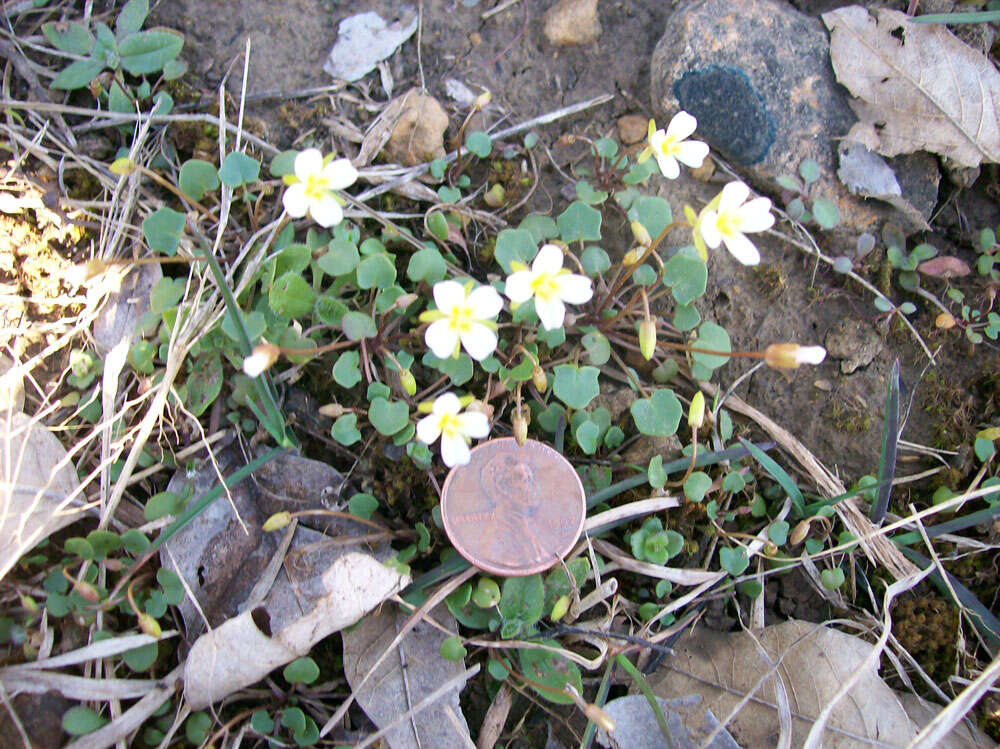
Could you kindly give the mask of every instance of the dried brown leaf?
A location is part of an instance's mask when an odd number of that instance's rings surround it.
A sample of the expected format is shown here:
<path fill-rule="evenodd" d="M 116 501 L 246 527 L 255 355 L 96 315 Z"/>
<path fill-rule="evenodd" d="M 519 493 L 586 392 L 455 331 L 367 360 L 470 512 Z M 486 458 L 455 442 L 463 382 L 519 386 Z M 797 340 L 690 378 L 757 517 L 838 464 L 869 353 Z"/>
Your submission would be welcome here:
<path fill-rule="evenodd" d="M 923 150 L 949 157 L 962 166 L 975 167 L 983 161 L 1000 162 L 1000 74 L 985 56 L 964 44 L 943 25 L 914 24 L 901 12 L 880 7 L 873 18 L 865 8 L 856 5 L 833 10 L 821 16 L 831 33 L 831 59 L 838 80 L 857 98 L 850 103 L 859 119 L 847 136 L 888 157 Z"/>
<path fill-rule="evenodd" d="M 0 525 L 0 580 L 10 569 L 20 556 L 40 541 L 79 517 L 79 511 L 69 507 L 68 497 L 77 489 L 79 482 L 75 469 L 57 438 L 39 423 L 22 413 L 15 413 L 10 420 L 0 421 Z"/>

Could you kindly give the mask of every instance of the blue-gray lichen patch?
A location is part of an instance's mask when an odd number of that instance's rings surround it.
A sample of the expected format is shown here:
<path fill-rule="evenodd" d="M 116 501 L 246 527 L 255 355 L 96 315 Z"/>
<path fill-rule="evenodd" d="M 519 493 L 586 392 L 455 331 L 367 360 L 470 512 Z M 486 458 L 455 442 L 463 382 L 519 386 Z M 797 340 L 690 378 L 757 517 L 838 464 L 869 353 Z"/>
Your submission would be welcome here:
<path fill-rule="evenodd" d="M 746 73 L 734 67 L 713 64 L 687 72 L 673 85 L 673 92 L 682 109 L 695 116 L 698 122 L 698 132 L 728 158 L 742 165 L 751 165 L 764 160 L 775 140 L 776 125 L 763 97 L 755 89 Z"/>

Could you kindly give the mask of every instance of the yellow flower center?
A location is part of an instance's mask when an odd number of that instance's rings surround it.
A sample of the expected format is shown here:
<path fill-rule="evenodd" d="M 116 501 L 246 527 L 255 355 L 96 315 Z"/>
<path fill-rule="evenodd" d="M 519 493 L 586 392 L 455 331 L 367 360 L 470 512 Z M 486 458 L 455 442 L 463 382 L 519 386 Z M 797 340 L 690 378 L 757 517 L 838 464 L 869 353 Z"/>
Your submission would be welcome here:
<path fill-rule="evenodd" d="M 445 413 L 441 415 L 439 423 L 442 436 L 446 438 L 453 438 L 457 436 L 461 436 L 460 423 L 456 414 Z"/>
<path fill-rule="evenodd" d="M 559 289 L 555 279 L 558 274 L 554 274 L 549 272 L 541 272 L 530 282 L 530 287 L 534 295 L 540 299 L 546 302 L 558 297 L 558 293 Z"/>
<path fill-rule="evenodd" d="M 665 136 L 660 145 L 660 150 L 663 155 L 670 156 L 676 151 L 677 142 L 673 136 Z"/>
<path fill-rule="evenodd" d="M 455 305 L 449 312 L 448 317 L 451 327 L 460 333 L 469 331 L 472 323 L 475 319 L 472 313 L 472 309 L 466 305 Z"/>
<path fill-rule="evenodd" d="M 720 234 L 724 236 L 731 236 L 738 232 L 738 221 L 736 213 L 718 213 L 716 221 L 716 226 Z"/>
<path fill-rule="evenodd" d="M 309 174 L 305 181 L 305 192 L 308 198 L 315 200 L 320 199 L 329 192 L 328 180 L 320 174 Z"/>

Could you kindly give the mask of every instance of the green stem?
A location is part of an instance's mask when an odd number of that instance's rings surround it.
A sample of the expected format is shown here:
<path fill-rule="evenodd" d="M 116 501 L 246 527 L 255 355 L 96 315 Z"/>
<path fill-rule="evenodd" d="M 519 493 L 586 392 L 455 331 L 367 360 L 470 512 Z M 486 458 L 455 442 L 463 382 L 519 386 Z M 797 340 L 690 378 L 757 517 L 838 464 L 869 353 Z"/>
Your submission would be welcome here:
<path fill-rule="evenodd" d="M 615 662 L 623 668 L 635 681 L 646 698 L 655 715 L 659 727 L 669 749 L 673 749 L 674 745 L 665 716 L 656 697 L 645 678 L 623 654 L 618 654 L 615 658 Z"/>

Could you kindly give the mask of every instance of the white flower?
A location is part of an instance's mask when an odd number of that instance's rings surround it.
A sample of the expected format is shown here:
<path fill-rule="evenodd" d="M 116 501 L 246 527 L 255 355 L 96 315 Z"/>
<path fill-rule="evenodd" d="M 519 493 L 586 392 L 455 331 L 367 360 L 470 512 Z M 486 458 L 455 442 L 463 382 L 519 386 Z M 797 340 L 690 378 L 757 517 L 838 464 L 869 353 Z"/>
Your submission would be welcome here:
<path fill-rule="evenodd" d="M 717 207 L 704 210 L 698 222 L 698 227 L 705 242 L 710 248 L 717 248 L 722 241 L 730 253 L 744 265 L 754 265 L 760 262 L 760 255 L 753 243 L 745 236 L 745 232 L 759 232 L 770 228 L 774 223 L 774 216 L 770 213 L 771 201 L 766 198 L 757 198 L 747 201 L 750 194 L 750 188 L 742 182 L 732 182 L 725 186 L 719 196 Z"/>
<path fill-rule="evenodd" d="M 520 263 L 511 263 L 515 271 L 506 279 L 505 294 L 514 302 L 520 304 L 534 298 L 535 310 L 545 330 L 557 329 L 563 325 L 565 314 L 565 303 L 581 304 L 590 300 L 593 294 L 591 279 L 562 268 L 563 252 L 557 245 L 547 244 L 540 249 L 532 263 L 530 270 Z"/>
<path fill-rule="evenodd" d="M 695 117 L 681 110 L 672 118 L 666 130 L 656 130 L 654 121 L 650 120 L 648 138 L 649 146 L 663 176 L 669 179 L 676 179 L 680 174 L 679 162 L 694 168 L 701 167 L 709 152 L 709 147 L 705 142 L 685 140 L 695 132 L 697 124 Z"/>
<path fill-rule="evenodd" d="M 289 186 L 283 196 L 283 204 L 286 211 L 292 218 L 301 218 L 308 213 L 314 221 L 324 227 L 329 227 L 340 223 L 343 219 L 342 201 L 333 191 L 347 188 L 357 180 L 358 172 L 346 157 L 330 161 L 330 157 L 324 158 L 318 149 L 307 149 L 298 153 L 294 161 L 294 175 L 286 175 L 284 181 Z"/>
<path fill-rule="evenodd" d="M 269 368 L 277 359 L 280 354 L 280 350 L 277 346 L 267 343 L 262 343 L 254 347 L 251 354 L 244 359 L 243 366 L 244 373 L 250 377 L 257 377 Z"/>
<path fill-rule="evenodd" d="M 790 343 L 770 344 L 764 351 L 764 360 L 768 366 L 777 369 L 796 369 L 803 364 L 817 365 L 823 362 L 827 352 L 822 346 L 801 346 Z"/>
<path fill-rule="evenodd" d="M 489 435 L 489 423 L 485 414 L 478 412 L 470 412 L 460 413 L 461 405 L 458 397 L 452 393 L 445 393 L 434 400 L 431 414 L 417 421 L 416 432 L 419 440 L 429 445 L 441 437 L 441 452 L 444 463 L 449 467 L 467 464 L 470 458 L 469 444 L 472 438 L 483 438 Z"/>
<path fill-rule="evenodd" d="M 437 310 L 421 313 L 420 320 L 431 322 L 425 333 L 425 342 L 435 356 L 441 359 L 457 356 L 461 346 L 476 361 L 482 361 L 495 350 L 498 342 L 495 320 L 503 305 L 503 300 L 491 286 L 480 286 L 474 289 L 471 282 L 465 285 L 453 280 L 437 282 L 432 289 Z"/>

